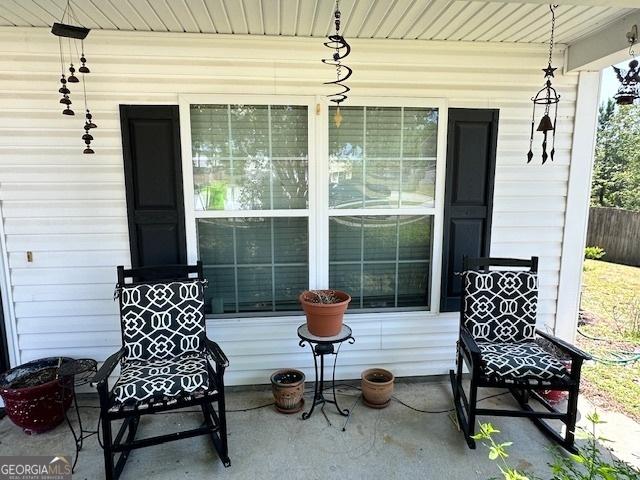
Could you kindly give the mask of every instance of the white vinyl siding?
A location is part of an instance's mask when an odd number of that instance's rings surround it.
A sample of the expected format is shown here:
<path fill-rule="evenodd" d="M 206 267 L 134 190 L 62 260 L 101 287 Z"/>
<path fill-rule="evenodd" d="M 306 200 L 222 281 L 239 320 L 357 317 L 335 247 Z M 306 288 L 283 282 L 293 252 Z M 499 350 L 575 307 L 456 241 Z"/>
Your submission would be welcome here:
<path fill-rule="evenodd" d="M 319 39 L 311 39 L 92 31 L 85 47 L 92 72 L 87 83 L 89 100 L 96 125 L 93 156 L 82 155 L 82 118 L 63 118 L 58 100 L 58 45 L 47 29 L 0 28 L 0 77 L 2 81 L 0 120 L 0 190 L 19 362 L 50 355 L 90 356 L 102 361 L 121 344 L 116 304 L 112 299 L 116 265 L 129 262 L 129 253 L 118 104 L 178 104 L 180 94 L 324 95 L 331 91 L 321 84 L 335 74 L 318 60 L 327 54 Z M 539 324 L 554 327 L 578 77 L 558 74 L 554 84 L 561 94 L 555 162 L 539 165 L 539 137 L 534 144 L 538 149 L 531 165 L 525 165 L 531 109 L 530 97 L 543 83 L 541 70 L 546 58 L 545 46 L 388 40 L 354 40 L 350 63 L 355 72 L 350 83 L 354 102 L 357 97 L 441 98 L 451 107 L 500 108 L 500 115 L 491 253 L 495 256 L 540 256 L 540 291 Z M 356 378 L 366 366 L 386 366 L 399 375 L 442 374 L 451 368 L 457 332 L 457 314 L 396 313 L 348 316 L 346 320 L 353 328 L 357 343 L 342 350 L 337 372 L 338 378 Z M 220 342 L 231 361 L 228 384 L 265 383 L 273 369 L 286 366 L 300 368 L 312 375 L 310 353 L 297 345 L 295 329 L 305 319 L 294 315 L 285 319 L 224 319 L 208 321 L 210 336 Z M 561 68 L 563 48 L 559 46 L 554 64 Z M 26 262 L 26 251 L 33 251 L 33 263 Z M 77 91 L 71 99 L 81 104 Z"/>

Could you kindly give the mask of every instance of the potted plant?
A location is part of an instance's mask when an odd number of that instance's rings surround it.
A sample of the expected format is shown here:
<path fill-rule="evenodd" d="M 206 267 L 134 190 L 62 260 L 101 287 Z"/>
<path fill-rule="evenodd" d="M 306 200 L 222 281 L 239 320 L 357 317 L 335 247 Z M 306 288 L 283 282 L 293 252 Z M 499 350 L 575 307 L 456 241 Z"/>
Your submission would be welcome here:
<path fill-rule="evenodd" d="M 343 317 L 346 310 L 351 299 L 350 295 L 342 291 L 336 290 L 306 290 L 300 295 L 299 300 L 306 315 L 308 331 L 312 334 L 321 337 L 328 337 L 337 335 L 341 331 Z"/>
<path fill-rule="evenodd" d="M 293 369 L 282 369 L 275 372 L 271 375 L 272 392 L 274 396 L 276 409 L 281 413 L 290 414 L 299 412 L 303 408 L 304 402 L 303 396 L 304 392 L 304 386 L 305 376 L 303 372 Z"/>
<path fill-rule="evenodd" d="M 64 414 L 72 403 L 74 384 L 72 375 L 60 379 L 58 374 L 60 366 L 64 363 L 73 360 L 65 357 L 50 357 L 32 361 L 16 367 L 0 375 L 0 395 L 4 401 L 6 413 L 13 423 L 22 428 L 27 434 L 44 432 L 55 427 L 64 420 Z"/>
<path fill-rule="evenodd" d="M 361 376 L 361 385 L 364 404 L 373 408 L 384 408 L 389 405 L 393 393 L 395 376 L 390 371 L 380 368 L 373 368 L 364 371 Z"/>

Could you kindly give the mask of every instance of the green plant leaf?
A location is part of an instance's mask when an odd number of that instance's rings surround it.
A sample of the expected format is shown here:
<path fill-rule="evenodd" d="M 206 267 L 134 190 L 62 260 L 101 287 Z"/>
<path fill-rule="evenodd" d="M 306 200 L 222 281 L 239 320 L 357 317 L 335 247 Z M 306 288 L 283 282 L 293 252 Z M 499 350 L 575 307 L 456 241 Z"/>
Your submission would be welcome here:
<path fill-rule="evenodd" d="M 580 454 L 569 454 L 569 456 L 574 462 L 578 463 L 583 464 L 586 462 L 586 458 Z"/>
<path fill-rule="evenodd" d="M 489 455 L 489 459 L 491 460 L 495 460 L 498 458 L 499 454 L 497 448 L 493 447 L 490 447 Z"/>

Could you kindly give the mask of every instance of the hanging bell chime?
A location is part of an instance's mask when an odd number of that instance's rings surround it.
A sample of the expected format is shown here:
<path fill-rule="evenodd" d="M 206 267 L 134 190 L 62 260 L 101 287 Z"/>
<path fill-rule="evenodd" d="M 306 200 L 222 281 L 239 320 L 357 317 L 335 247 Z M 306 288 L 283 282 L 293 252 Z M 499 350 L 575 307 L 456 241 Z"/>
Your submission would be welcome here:
<path fill-rule="evenodd" d="M 614 97 L 618 105 L 630 105 L 634 103 L 636 99 L 640 98 L 639 86 L 640 84 L 640 75 L 639 62 L 634 59 L 629 64 L 628 70 L 623 74 L 623 70 L 614 66 L 612 67 L 616 73 L 617 77 L 620 82 L 620 86 Z"/>
<path fill-rule="evenodd" d="M 558 108 L 558 104 L 560 100 L 560 96 L 552 85 L 551 79 L 554 78 L 554 72 L 558 69 L 552 66 L 552 59 L 554 43 L 555 21 L 555 10 L 558 5 L 549 5 L 552 19 L 551 22 L 551 32 L 549 44 L 548 66 L 541 70 L 544 72 L 545 84 L 531 99 L 533 103 L 533 108 L 530 131 L 530 137 L 529 150 L 527 154 L 527 163 L 531 162 L 533 158 L 533 148 L 534 130 L 536 118 L 536 109 L 539 106 L 544 108 L 544 112 L 535 131 L 543 133 L 542 152 L 542 165 L 550 158 L 553 162 L 555 154 L 555 139 Z M 551 148 L 548 152 L 548 138 L 551 134 Z"/>
<path fill-rule="evenodd" d="M 638 29 L 637 25 L 633 25 L 630 31 L 626 35 L 627 41 L 629 45 L 629 54 L 632 58 L 628 65 L 629 69 L 625 71 L 615 66 L 612 66 L 620 83 L 620 87 L 614 97 L 618 105 L 632 105 L 640 96 L 639 88 L 640 86 L 640 72 L 639 63 L 635 58 L 634 46 L 638 40 Z"/>
<path fill-rule="evenodd" d="M 65 108 L 62 113 L 71 116 L 75 115 L 70 106 L 72 102 L 69 96 L 71 92 L 68 84 L 80 83 L 80 79 L 75 75 L 76 71 L 73 61 L 69 61 L 68 76 L 65 76 L 65 68 L 67 60 L 75 59 L 78 55 L 78 49 L 77 40 L 81 42 L 81 52 L 79 59 L 81 65 L 78 70 L 82 77 L 82 85 L 84 96 L 84 103 L 86 111 L 84 129 L 84 133 L 81 137 L 85 144 L 83 154 L 93 154 L 94 150 L 90 147 L 94 137 L 89 131 L 97 127 L 93 122 L 91 114 L 87 104 L 86 79 L 85 75 L 91 73 L 86 64 L 87 60 L 84 51 L 84 40 L 91 30 L 71 23 L 79 23 L 72 6 L 70 0 L 67 0 L 60 22 L 54 22 L 51 31 L 58 39 L 60 54 L 60 61 L 62 73 L 60 82 L 61 86 L 58 91 L 62 96 L 59 103 L 64 104 Z M 68 53 L 64 50 L 63 45 L 68 45 Z M 75 45 L 75 55 L 71 48 Z M 62 40 L 68 38 L 68 42 Z"/>
<path fill-rule="evenodd" d="M 533 157 L 532 147 L 534 134 L 534 129 L 536 114 L 536 107 L 539 105 L 544 106 L 544 113 L 538 125 L 536 131 L 543 133 L 542 152 L 542 165 L 550 158 L 553 162 L 555 154 L 555 139 L 557 116 L 557 107 L 560 97 L 557 92 L 553 87 L 548 77 L 545 86 L 532 99 L 534 105 L 531 123 L 530 148 L 527 157 L 527 163 L 530 163 Z M 549 133 L 552 137 L 552 142 L 551 149 L 548 153 L 548 139 Z"/>

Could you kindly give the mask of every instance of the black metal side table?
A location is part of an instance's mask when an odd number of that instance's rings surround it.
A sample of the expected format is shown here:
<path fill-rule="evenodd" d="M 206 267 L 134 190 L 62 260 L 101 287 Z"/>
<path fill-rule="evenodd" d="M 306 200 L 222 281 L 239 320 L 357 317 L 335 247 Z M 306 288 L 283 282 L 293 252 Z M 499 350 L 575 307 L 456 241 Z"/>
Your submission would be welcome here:
<path fill-rule="evenodd" d="M 72 468 L 73 473 L 78 460 L 79 453 L 82 448 L 84 439 L 96 433 L 95 431 L 90 431 L 83 429 L 81 417 L 77 401 L 76 387 L 87 385 L 97 372 L 97 362 L 92 359 L 77 359 L 77 360 L 66 362 L 60 366 L 58 374 L 60 379 L 71 376 L 73 376 L 73 402 L 78 422 L 78 431 L 76 432 L 66 411 L 63 406 L 65 418 L 74 439 L 76 449 L 74 462 Z M 65 389 L 65 382 L 61 382 L 62 388 Z M 64 399 L 64 391 L 62 397 Z"/>
<path fill-rule="evenodd" d="M 346 341 L 351 344 L 355 342 L 351 328 L 344 324 L 338 335 L 331 337 L 322 337 L 316 336 L 310 333 L 305 323 L 298 328 L 297 333 L 300 339 L 299 346 L 304 347 L 306 343 L 310 346 L 314 360 L 315 373 L 314 398 L 310 410 L 302 414 L 302 419 L 305 420 L 311 417 L 316 405 L 322 405 L 321 410 L 325 418 L 330 425 L 331 423 L 324 410 L 324 404 L 329 403 L 334 404 L 339 414 L 348 417 L 349 415 L 349 410 L 340 408 L 336 399 L 335 380 L 335 372 L 337 359 L 342 343 Z M 334 355 L 331 387 L 333 395 L 333 399 L 329 399 L 324 396 L 324 356 L 329 354 Z M 318 366 L 318 356 L 320 360 Z"/>

